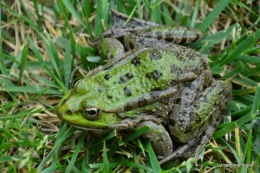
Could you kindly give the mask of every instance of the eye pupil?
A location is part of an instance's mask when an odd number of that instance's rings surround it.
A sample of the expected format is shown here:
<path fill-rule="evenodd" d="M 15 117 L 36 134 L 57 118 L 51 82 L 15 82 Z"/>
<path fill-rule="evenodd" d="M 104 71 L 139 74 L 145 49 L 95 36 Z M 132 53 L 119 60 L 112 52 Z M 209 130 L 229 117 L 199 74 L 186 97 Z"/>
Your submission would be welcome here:
<path fill-rule="evenodd" d="M 97 111 L 95 110 L 91 110 L 87 111 L 87 114 L 92 116 L 95 115 L 96 115 Z"/>

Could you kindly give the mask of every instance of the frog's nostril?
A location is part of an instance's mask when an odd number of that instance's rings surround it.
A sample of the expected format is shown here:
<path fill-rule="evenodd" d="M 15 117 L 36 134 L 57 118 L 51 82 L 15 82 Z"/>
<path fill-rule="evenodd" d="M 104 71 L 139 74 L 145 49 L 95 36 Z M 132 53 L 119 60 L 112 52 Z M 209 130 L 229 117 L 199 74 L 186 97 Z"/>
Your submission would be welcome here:
<path fill-rule="evenodd" d="M 69 116 L 70 114 L 71 116 L 72 112 L 71 110 L 67 110 L 66 112 Z"/>

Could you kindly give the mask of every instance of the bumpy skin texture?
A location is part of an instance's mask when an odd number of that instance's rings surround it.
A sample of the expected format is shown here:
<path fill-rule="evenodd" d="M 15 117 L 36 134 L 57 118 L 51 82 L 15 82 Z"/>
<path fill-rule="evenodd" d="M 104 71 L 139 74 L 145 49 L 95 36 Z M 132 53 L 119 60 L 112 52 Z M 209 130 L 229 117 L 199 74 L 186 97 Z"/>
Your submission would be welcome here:
<path fill-rule="evenodd" d="M 197 30 L 181 27 L 157 26 L 152 28 L 146 27 L 155 23 L 144 23 L 145 29 L 139 29 L 133 30 L 133 27 L 129 30 L 122 28 L 128 32 L 118 31 L 119 35 L 124 37 L 125 42 L 124 46 L 129 50 L 126 54 L 118 41 L 111 38 L 97 39 L 90 44 L 98 49 L 106 48 L 100 51 L 109 56 L 109 63 L 93 70 L 83 79 L 77 82 L 73 89 L 67 93 L 58 105 L 58 117 L 64 121 L 79 127 L 89 129 L 103 129 L 105 130 L 116 129 L 120 130 L 135 127 L 149 126 L 151 130 L 143 136 L 150 140 L 158 156 L 167 156 L 171 154 L 173 149 L 173 139 L 182 143 L 188 143 L 194 139 L 199 138 L 203 139 L 202 134 L 205 132 L 207 139 L 213 134 L 214 130 L 206 133 L 207 130 L 215 128 L 225 111 L 227 107 L 231 91 L 231 84 L 227 81 L 215 81 L 212 77 L 208 64 L 207 57 L 187 47 L 172 43 L 172 42 L 185 43 L 201 38 L 201 34 Z M 107 31 L 103 36 L 113 37 L 112 31 Z M 142 22 L 133 20 L 129 25 L 131 26 L 136 22 Z M 117 31 L 116 25 L 113 29 Z"/>

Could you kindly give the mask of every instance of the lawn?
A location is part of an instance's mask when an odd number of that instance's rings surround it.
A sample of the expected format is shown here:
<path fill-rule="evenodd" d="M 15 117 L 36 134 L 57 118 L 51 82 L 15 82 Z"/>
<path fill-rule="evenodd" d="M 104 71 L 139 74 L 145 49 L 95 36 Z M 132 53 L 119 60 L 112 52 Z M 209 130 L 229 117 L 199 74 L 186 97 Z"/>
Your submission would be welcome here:
<path fill-rule="evenodd" d="M 31 0 L 2 0 L 0 4 L 0 17 L 1 21 L 0 36 L 0 166 L 1 172 L 41 172 L 45 173 L 54 172 L 197 172 L 260 172 L 260 83 L 260 6 L 259 1 L 214 0 L 210 1 L 200 0 L 196 1 L 142 0 L 111 0 L 93 1 L 89 0 L 77 1 L 61 0 L 41 1 Z M 141 19 L 165 25 L 195 27 L 204 33 L 204 37 L 200 40 L 187 45 L 203 54 L 207 54 L 209 63 L 213 76 L 218 80 L 229 80 L 232 84 L 232 96 L 223 119 L 211 139 L 205 146 L 198 158 L 182 159 L 176 159 L 160 165 L 149 142 L 139 137 L 148 129 L 144 128 L 136 130 L 110 131 L 103 134 L 91 131 L 82 130 L 63 122 L 57 117 L 56 108 L 63 95 L 71 89 L 76 80 L 83 78 L 91 70 L 108 62 L 99 56 L 97 50 L 88 45 L 88 39 L 92 39 L 98 36 L 112 26 L 112 18 L 111 9 Z"/>

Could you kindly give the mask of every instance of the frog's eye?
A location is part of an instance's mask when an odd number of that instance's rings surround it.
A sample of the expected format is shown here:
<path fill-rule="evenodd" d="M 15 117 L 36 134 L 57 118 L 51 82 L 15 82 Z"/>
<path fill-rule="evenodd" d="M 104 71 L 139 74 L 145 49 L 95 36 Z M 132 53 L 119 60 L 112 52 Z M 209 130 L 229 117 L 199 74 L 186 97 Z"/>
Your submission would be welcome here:
<path fill-rule="evenodd" d="M 100 109 L 96 108 L 85 108 L 84 110 L 83 108 L 83 113 L 84 117 L 88 119 L 89 120 L 95 120 L 100 118 L 101 114 L 102 111 Z"/>

